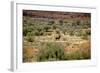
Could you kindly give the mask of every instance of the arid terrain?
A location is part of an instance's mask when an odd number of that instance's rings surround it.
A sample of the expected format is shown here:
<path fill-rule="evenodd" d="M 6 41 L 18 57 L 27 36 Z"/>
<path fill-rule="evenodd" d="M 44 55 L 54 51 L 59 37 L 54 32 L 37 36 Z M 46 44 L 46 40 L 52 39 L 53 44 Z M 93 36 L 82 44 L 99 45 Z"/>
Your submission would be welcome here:
<path fill-rule="evenodd" d="M 66 12 L 50 11 L 45 11 L 27 10 L 23 10 L 23 62 L 38 62 L 51 61 L 74 60 L 83 60 L 90 59 L 91 57 L 91 14 L 89 13 L 70 12 Z"/>

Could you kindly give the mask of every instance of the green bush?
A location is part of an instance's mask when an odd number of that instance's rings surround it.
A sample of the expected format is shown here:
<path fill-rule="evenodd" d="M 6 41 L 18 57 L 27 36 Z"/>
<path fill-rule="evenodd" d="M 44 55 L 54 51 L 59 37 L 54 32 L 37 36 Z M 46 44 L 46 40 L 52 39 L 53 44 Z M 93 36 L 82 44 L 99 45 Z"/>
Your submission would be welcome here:
<path fill-rule="evenodd" d="M 76 25 L 81 25 L 81 24 L 80 20 L 77 20 L 76 23 Z"/>
<path fill-rule="evenodd" d="M 34 42 L 35 41 L 34 36 L 28 36 L 27 38 L 28 42 Z"/>
<path fill-rule="evenodd" d="M 38 61 L 52 61 L 61 60 L 65 60 L 65 54 L 64 49 L 62 45 L 57 43 L 47 43 L 44 47 L 40 49 L 40 51 L 38 55 Z"/>
<path fill-rule="evenodd" d="M 56 22 L 53 21 L 48 21 L 48 25 L 52 25 Z"/>
<path fill-rule="evenodd" d="M 49 25 L 45 25 L 47 26 L 44 26 L 44 29 L 47 33 L 48 31 L 51 27 Z"/>
<path fill-rule="evenodd" d="M 24 27 L 23 30 L 23 36 L 26 36 L 28 32 L 28 29 Z"/>
<path fill-rule="evenodd" d="M 59 24 L 62 25 L 63 25 L 63 20 L 59 20 Z"/>
<path fill-rule="evenodd" d="M 74 31 L 70 31 L 69 34 L 70 36 L 74 36 Z"/>

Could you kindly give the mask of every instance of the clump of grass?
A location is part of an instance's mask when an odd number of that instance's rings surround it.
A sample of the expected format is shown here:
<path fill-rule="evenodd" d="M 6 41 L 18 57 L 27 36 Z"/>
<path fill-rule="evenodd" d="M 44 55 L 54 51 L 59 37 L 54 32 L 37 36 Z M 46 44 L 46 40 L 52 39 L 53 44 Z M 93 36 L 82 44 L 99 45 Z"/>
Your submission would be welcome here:
<path fill-rule="evenodd" d="M 77 60 L 90 59 L 91 57 L 91 53 L 90 49 L 83 49 L 83 48 L 75 52 L 70 53 L 66 53 L 66 60 Z"/>
<path fill-rule="evenodd" d="M 40 49 L 40 51 L 38 55 L 38 61 L 52 61 L 61 60 L 65 60 L 65 54 L 64 49 L 62 45 L 57 43 L 47 43 L 44 47 Z"/>

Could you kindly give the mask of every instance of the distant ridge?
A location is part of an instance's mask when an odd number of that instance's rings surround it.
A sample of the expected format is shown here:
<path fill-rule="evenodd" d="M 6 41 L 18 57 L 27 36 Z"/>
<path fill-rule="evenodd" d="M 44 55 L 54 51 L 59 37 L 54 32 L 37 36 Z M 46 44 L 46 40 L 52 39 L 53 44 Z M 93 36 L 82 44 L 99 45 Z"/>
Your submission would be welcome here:
<path fill-rule="evenodd" d="M 90 13 L 86 13 L 74 12 L 66 12 L 52 11 L 46 11 L 32 10 L 23 10 L 23 16 L 27 16 L 37 18 L 43 18 L 56 19 L 62 19 L 75 18 L 83 19 L 87 19 L 91 17 L 91 14 Z"/>

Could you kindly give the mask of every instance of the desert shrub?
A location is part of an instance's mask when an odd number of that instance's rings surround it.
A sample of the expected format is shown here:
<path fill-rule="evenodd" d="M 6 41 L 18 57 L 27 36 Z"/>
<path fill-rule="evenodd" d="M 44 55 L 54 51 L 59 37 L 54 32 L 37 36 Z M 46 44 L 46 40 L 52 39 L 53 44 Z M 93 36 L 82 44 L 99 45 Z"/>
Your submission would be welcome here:
<path fill-rule="evenodd" d="M 59 24 L 62 25 L 63 24 L 63 20 L 59 20 Z"/>
<path fill-rule="evenodd" d="M 90 28 L 91 26 L 91 22 L 90 21 L 86 21 L 85 23 L 84 21 L 84 28 Z"/>
<path fill-rule="evenodd" d="M 55 24 L 52 26 L 54 30 L 55 29 L 58 28 L 57 25 L 58 24 Z"/>
<path fill-rule="evenodd" d="M 89 30 L 87 30 L 86 33 L 87 35 L 91 35 L 91 31 Z"/>
<path fill-rule="evenodd" d="M 34 32 L 28 32 L 27 34 L 27 38 L 29 36 L 34 36 Z"/>
<path fill-rule="evenodd" d="M 33 26 L 24 26 L 23 29 L 23 35 L 26 36 L 27 36 L 28 33 L 33 31 L 34 27 L 33 29 Z"/>
<path fill-rule="evenodd" d="M 55 23 L 53 20 L 51 21 L 50 22 L 49 20 L 48 25 L 51 25 Z"/>
<path fill-rule="evenodd" d="M 41 34 L 41 30 L 40 32 L 37 30 L 35 30 L 34 33 L 35 36 L 40 36 Z"/>
<path fill-rule="evenodd" d="M 34 28 L 32 27 L 34 26 L 27 26 L 27 28 L 28 32 L 32 32 Z"/>
<path fill-rule="evenodd" d="M 27 38 L 28 42 L 34 42 L 35 41 L 34 36 L 28 36 Z"/>
<path fill-rule="evenodd" d="M 80 20 L 77 20 L 76 23 L 76 25 L 80 25 L 81 24 Z"/>
<path fill-rule="evenodd" d="M 74 31 L 70 31 L 69 33 L 71 37 L 72 36 L 74 35 Z"/>
<path fill-rule="evenodd" d="M 88 39 L 88 35 L 89 37 L 91 33 L 90 31 L 86 31 L 85 33 L 80 33 L 82 34 L 81 38 L 87 40 Z"/>
<path fill-rule="evenodd" d="M 26 36 L 28 32 L 28 29 L 24 27 L 23 30 L 23 36 Z"/>
<path fill-rule="evenodd" d="M 87 40 L 88 40 L 88 36 L 83 36 L 85 35 L 81 36 L 82 39 Z"/>
<path fill-rule="evenodd" d="M 84 21 L 81 26 L 82 26 L 83 29 L 86 29 L 91 27 L 91 22 L 89 21 Z"/>
<path fill-rule="evenodd" d="M 37 30 L 35 33 L 36 36 L 39 36 L 40 34 Z"/>
<path fill-rule="evenodd" d="M 44 47 L 40 49 L 40 51 L 38 55 L 38 61 L 51 61 L 60 60 L 64 60 L 65 58 L 65 54 L 63 46 L 61 44 L 53 43 L 47 43 Z"/>
<path fill-rule="evenodd" d="M 44 28 L 44 29 L 47 33 L 48 31 L 51 27 L 49 25 L 45 25 Z"/>

